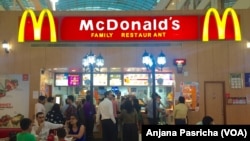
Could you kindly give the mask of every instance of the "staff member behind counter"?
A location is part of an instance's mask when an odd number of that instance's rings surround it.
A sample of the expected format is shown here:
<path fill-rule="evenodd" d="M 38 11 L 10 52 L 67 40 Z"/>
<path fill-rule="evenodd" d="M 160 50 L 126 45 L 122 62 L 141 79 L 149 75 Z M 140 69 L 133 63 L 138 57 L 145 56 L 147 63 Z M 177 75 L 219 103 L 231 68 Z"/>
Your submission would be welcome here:
<path fill-rule="evenodd" d="M 183 125 L 187 124 L 187 118 L 186 120 L 187 116 L 188 108 L 186 104 L 185 103 L 185 98 L 182 96 L 179 97 L 179 102 L 178 104 L 174 106 L 174 112 L 173 114 L 175 122 L 175 125 Z"/>

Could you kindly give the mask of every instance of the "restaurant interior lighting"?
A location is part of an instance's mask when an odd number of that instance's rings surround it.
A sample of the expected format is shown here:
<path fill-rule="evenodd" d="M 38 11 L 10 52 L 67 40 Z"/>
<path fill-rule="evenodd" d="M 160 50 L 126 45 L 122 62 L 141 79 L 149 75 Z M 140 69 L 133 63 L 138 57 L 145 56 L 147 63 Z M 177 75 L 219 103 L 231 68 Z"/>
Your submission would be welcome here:
<path fill-rule="evenodd" d="M 98 68 L 100 71 L 100 68 L 104 66 L 104 59 L 100 53 L 97 57 L 91 50 L 90 52 L 83 57 L 82 62 L 82 66 L 84 67 L 85 71 L 89 71 L 90 73 L 90 87 L 91 101 L 93 104 L 93 90 L 94 92 L 93 85 L 93 80 L 94 82 L 93 74 L 95 69 Z"/>
<path fill-rule="evenodd" d="M 10 51 L 10 45 L 5 39 L 2 43 L 2 48 L 4 48 L 6 53 L 9 53 Z"/>
<path fill-rule="evenodd" d="M 153 116 L 154 124 L 156 125 L 158 124 L 156 116 L 156 100 L 155 98 L 157 94 L 156 91 L 155 77 L 155 73 L 157 68 L 160 68 L 161 72 L 162 70 L 165 65 L 167 61 L 165 54 L 161 51 L 156 60 L 154 56 L 152 55 L 154 54 L 148 53 L 145 49 L 145 51 L 142 56 L 142 62 L 145 66 L 148 69 L 146 70 L 150 70 L 152 75 L 152 82 L 151 80 L 152 86 L 152 96 L 151 96 L 153 100 Z"/>

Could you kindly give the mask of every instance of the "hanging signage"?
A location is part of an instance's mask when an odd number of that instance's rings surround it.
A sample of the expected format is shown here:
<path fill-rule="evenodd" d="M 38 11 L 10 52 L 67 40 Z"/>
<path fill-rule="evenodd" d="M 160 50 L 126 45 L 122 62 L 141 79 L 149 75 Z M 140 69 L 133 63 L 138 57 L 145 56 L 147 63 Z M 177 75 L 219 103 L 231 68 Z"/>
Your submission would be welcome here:
<path fill-rule="evenodd" d="M 182 73 L 183 71 L 183 66 L 186 65 L 186 59 L 174 59 L 173 64 L 174 62 L 174 64 L 177 68 L 177 73 Z"/>
<path fill-rule="evenodd" d="M 168 41 L 199 40 L 208 41 L 208 39 L 220 39 L 231 40 L 235 38 L 236 42 L 241 40 L 241 34 L 238 16 L 232 8 L 227 8 L 221 19 L 217 10 L 211 7 L 207 12 L 205 16 L 190 15 L 180 16 L 118 16 L 68 16 L 54 17 L 51 11 L 47 9 L 42 10 L 38 17 L 35 14 L 31 9 L 25 10 L 20 20 L 18 36 L 18 42 L 31 41 L 69 42 L 68 41 L 74 42 L 85 41 L 87 42 L 92 41 L 134 41 L 143 41 L 147 40 L 156 41 Z M 200 31 L 199 27 L 204 28 Z"/>
<path fill-rule="evenodd" d="M 235 38 L 235 41 L 241 41 L 241 31 L 238 17 L 234 9 L 232 8 L 227 8 L 224 12 L 221 19 L 219 12 L 214 8 L 210 8 L 206 13 L 203 25 L 202 41 L 208 41 L 210 36 L 213 39 L 218 39 L 220 40 L 229 39 L 227 38 L 231 39 Z M 230 29 L 229 28 L 234 30 L 227 30 L 225 29 Z M 215 30 L 213 29 L 217 29 L 218 30 Z M 230 13 L 231 15 L 228 14 Z M 212 29 L 212 30 L 208 30 L 211 29 Z M 212 15 L 213 13 L 213 17 Z"/>
<path fill-rule="evenodd" d="M 129 41 L 152 40 L 198 40 L 198 16 L 139 16 L 133 17 L 129 16 L 111 17 L 63 17 L 61 26 L 60 31 L 62 41 L 91 41 L 95 40 L 104 41 L 122 41 L 124 40 Z"/>
<path fill-rule="evenodd" d="M 93 74 L 93 79 L 94 77 L 93 84 L 95 86 L 107 86 L 108 84 L 108 75 L 103 73 L 99 73 L 101 74 Z M 82 84 L 83 86 L 87 86 L 90 85 L 90 80 L 91 82 L 90 78 L 90 74 L 83 74 L 82 77 Z"/>
<path fill-rule="evenodd" d="M 109 74 L 109 85 L 112 86 L 121 86 L 122 84 L 122 75 L 120 74 Z"/>
<path fill-rule="evenodd" d="M 174 78 L 172 77 L 174 77 L 172 73 L 156 73 L 155 76 L 155 80 L 156 78 L 155 83 L 156 85 L 165 86 L 172 86 L 174 83 Z"/>
<path fill-rule="evenodd" d="M 50 10 L 46 9 L 43 9 L 40 14 L 37 21 L 37 18 L 33 10 L 29 9 L 26 9 L 22 15 L 19 27 L 18 38 L 18 42 L 24 42 L 24 38 L 30 38 L 30 37 L 34 40 L 42 40 L 47 39 L 49 38 L 51 42 L 57 42 L 56 27 L 57 24 L 55 23 L 54 18 Z M 45 14 L 47 14 L 47 17 L 45 17 Z M 27 30 L 30 32 L 25 32 Z M 28 17 L 26 16 L 31 15 Z M 47 31 L 47 34 L 43 34 L 46 33 Z"/>
<path fill-rule="evenodd" d="M 123 79 L 124 86 L 148 86 L 149 82 L 148 84 L 149 78 L 148 74 L 139 74 L 135 73 L 137 74 L 133 74 L 127 73 L 129 74 L 124 74 L 124 81 Z"/>

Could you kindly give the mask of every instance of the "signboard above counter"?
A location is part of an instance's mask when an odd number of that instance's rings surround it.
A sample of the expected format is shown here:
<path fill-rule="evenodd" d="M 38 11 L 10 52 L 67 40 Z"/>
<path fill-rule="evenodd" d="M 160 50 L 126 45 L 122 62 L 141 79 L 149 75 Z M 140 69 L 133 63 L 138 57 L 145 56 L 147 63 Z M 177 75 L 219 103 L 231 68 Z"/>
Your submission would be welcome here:
<path fill-rule="evenodd" d="M 149 84 L 149 80 L 148 82 L 149 78 L 149 75 L 144 73 L 145 74 L 140 73 L 142 74 L 132 74 L 128 73 L 130 74 L 126 73 L 128 74 L 124 74 L 124 86 L 148 86 Z"/>
<path fill-rule="evenodd" d="M 151 74 L 149 73 L 138 73 L 134 72 L 130 73 L 119 73 L 115 72 L 117 73 L 94 73 L 93 76 L 93 85 L 96 86 L 150 86 L 152 82 Z M 65 72 L 67 73 L 55 73 L 54 76 L 54 86 L 57 87 L 65 87 L 84 86 L 89 86 L 90 84 L 90 74 L 88 73 L 71 73 Z M 155 79 L 157 87 L 158 86 L 170 86 L 174 84 L 174 74 L 172 73 L 156 73 Z"/>
<path fill-rule="evenodd" d="M 174 84 L 174 81 L 173 74 L 167 73 L 169 74 L 156 74 L 155 78 L 156 80 L 155 79 L 156 83 L 155 84 L 157 85 L 170 86 Z"/>
<path fill-rule="evenodd" d="M 107 86 L 108 84 L 108 76 L 105 72 L 105 75 L 104 73 L 102 74 L 93 74 L 93 79 L 94 77 L 93 84 L 95 86 Z M 83 87 L 85 85 L 90 85 L 90 74 L 83 74 L 82 77 L 82 83 Z"/>
<path fill-rule="evenodd" d="M 109 77 L 109 85 L 112 86 L 122 86 L 122 74 L 110 74 Z"/>
<path fill-rule="evenodd" d="M 81 84 L 81 75 L 83 74 L 77 73 L 55 73 L 54 81 L 54 85 L 57 86 L 80 86 Z"/>

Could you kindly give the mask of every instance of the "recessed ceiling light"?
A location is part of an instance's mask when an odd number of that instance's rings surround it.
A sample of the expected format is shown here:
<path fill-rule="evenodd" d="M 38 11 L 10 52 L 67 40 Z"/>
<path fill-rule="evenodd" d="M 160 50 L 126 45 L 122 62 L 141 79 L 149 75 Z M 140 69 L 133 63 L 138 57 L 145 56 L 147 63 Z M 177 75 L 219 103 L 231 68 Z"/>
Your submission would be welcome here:
<path fill-rule="evenodd" d="M 49 0 L 54 3 L 55 3 L 59 1 L 60 0 Z"/>

